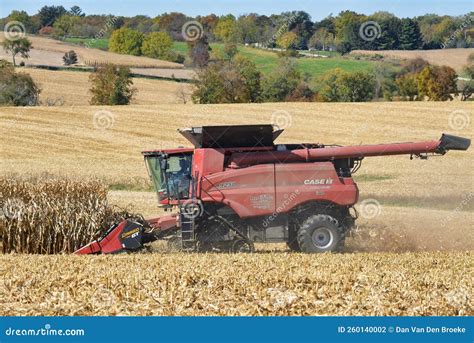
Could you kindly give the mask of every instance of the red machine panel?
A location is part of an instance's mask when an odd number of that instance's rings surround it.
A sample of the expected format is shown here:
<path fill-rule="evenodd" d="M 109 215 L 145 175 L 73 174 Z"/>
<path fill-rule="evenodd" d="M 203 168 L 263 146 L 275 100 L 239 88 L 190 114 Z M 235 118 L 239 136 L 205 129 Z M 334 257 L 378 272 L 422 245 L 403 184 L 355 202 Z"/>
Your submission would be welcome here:
<path fill-rule="evenodd" d="M 208 201 L 221 202 L 229 206 L 241 217 L 246 217 L 264 215 L 273 213 L 275 209 L 275 164 L 265 164 L 234 170 L 227 170 L 224 172 L 203 177 L 201 187 L 201 198 L 204 202 Z"/>
<path fill-rule="evenodd" d="M 339 205 L 351 205 L 357 202 L 358 192 L 357 187 L 351 178 L 340 179 L 335 170 L 334 165 L 330 162 L 317 162 L 315 163 L 301 163 L 275 164 L 276 204 L 277 212 L 286 212 L 297 205 L 311 201 L 329 201 Z"/>
<path fill-rule="evenodd" d="M 224 157 L 224 152 L 220 150 L 214 149 L 195 149 L 193 159 L 192 174 L 193 176 L 197 173 L 201 176 L 223 171 Z"/>

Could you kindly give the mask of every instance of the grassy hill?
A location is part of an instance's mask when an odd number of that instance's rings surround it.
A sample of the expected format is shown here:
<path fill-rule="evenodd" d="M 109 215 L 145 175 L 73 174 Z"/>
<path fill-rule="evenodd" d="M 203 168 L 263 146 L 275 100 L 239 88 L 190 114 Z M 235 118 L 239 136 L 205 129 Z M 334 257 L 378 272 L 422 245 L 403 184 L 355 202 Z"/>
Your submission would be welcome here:
<path fill-rule="evenodd" d="M 84 45 L 86 44 L 91 48 L 95 48 L 104 50 L 108 50 L 109 41 L 110 40 L 105 38 L 93 39 L 89 39 L 81 38 L 71 37 L 64 40 L 69 43 Z"/>
<path fill-rule="evenodd" d="M 75 46 L 70 43 L 40 36 L 28 35 L 28 39 L 32 42 L 33 47 L 30 52 L 30 58 L 24 62 L 30 64 L 52 65 L 63 66 L 62 55 L 74 48 L 78 56 L 79 64 L 86 65 L 94 65 L 98 63 L 114 63 L 120 65 L 126 65 L 131 67 L 144 68 L 156 68 L 179 69 L 184 68 L 181 64 L 140 56 L 133 56 L 114 53 L 97 49 L 93 49 L 82 46 Z M 0 58 L 4 58 L 10 60 L 11 56 L 0 48 Z M 4 35 L 0 32 L 0 42 L 4 41 Z M 18 58 L 18 63 L 24 59 Z"/>
<path fill-rule="evenodd" d="M 373 63 L 369 61 L 361 61 L 348 57 L 342 57 L 336 54 L 332 54 L 333 56 L 326 58 L 316 58 L 306 57 L 298 58 L 296 62 L 301 72 L 316 76 L 320 75 L 334 68 L 340 68 L 346 71 L 352 72 L 357 71 L 364 71 L 368 70 L 372 67 Z M 276 68 L 278 60 L 278 56 L 275 52 L 248 47 L 240 45 L 238 49 L 240 53 L 254 62 L 262 73 L 267 74 Z M 66 42 L 77 44 L 89 44 L 90 48 L 108 49 L 108 39 L 100 39 L 94 40 L 78 38 L 67 38 Z M 174 42 L 173 50 L 184 55 L 188 55 L 188 47 L 186 42 Z M 213 43 L 209 45 L 214 51 L 223 50 L 224 44 L 220 43 Z"/>
<path fill-rule="evenodd" d="M 299 69 L 302 73 L 307 73 L 313 76 L 317 76 L 335 68 L 340 68 L 346 71 L 352 72 L 357 71 L 367 71 L 372 67 L 373 63 L 368 61 L 360 61 L 350 58 L 346 58 L 339 56 L 333 56 L 335 57 L 321 58 L 303 57 L 296 59 L 296 63 Z M 279 58 L 276 52 L 272 51 L 253 48 L 240 45 L 239 44 L 238 49 L 240 53 L 255 63 L 261 72 L 265 74 L 271 73 L 277 67 L 278 59 Z M 188 50 L 187 43 L 183 42 L 175 42 L 173 47 L 174 51 L 184 54 L 187 54 Z M 220 43 L 213 43 L 209 45 L 215 51 L 223 50 L 224 44 Z"/>
<path fill-rule="evenodd" d="M 351 52 L 351 55 L 356 56 L 372 56 L 377 55 L 382 56 L 386 59 L 397 59 L 401 60 L 408 59 L 421 58 L 435 65 L 446 65 L 451 67 L 460 73 L 463 67 L 468 63 L 468 56 L 474 53 L 474 48 L 458 48 L 456 49 L 446 49 L 424 50 L 412 50 L 408 51 L 404 50 L 387 50 L 383 51 L 363 50 L 355 50 Z"/>

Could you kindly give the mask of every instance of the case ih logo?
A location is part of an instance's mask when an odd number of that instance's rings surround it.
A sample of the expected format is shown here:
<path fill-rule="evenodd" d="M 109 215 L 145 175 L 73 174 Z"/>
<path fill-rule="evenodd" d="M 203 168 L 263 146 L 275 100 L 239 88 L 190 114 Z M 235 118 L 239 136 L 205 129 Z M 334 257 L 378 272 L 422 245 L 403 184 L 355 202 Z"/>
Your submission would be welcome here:
<path fill-rule="evenodd" d="M 304 180 L 304 184 L 307 185 L 329 185 L 333 183 L 333 179 L 332 178 L 328 178 L 326 179 L 310 179 Z"/>

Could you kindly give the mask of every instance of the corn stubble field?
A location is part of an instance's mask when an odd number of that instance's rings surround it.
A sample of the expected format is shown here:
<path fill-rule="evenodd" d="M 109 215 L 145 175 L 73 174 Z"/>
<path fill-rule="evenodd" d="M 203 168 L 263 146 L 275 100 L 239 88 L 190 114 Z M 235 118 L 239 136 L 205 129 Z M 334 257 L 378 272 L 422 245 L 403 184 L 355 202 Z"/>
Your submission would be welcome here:
<path fill-rule="evenodd" d="M 260 245 L 254 255 L 204 254 L 185 254 L 165 251 L 159 243 L 153 246 L 153 253 L 121 256 L 93 256 L 4 254 L 0 258 L 0 315 L 288 315 L 473 315 L 474 244 L 473 227 L 473 148 L 466 152 L 452 152 L 426 161 L 410 160 L 408 156 L 366 159 L 356 177 L 361 191 L 361 199 L 376 199 L 382 206 L 373 218 L 361 217 L 353 236 L 347 240 L 347 254 L 307 255 L 287 252 L 283 245 Z M 44 173 L 72 180 L 81 180 L 94 177 L 111 186 L 108 196 L 110 202 L 151 217 L 159 215 L 154 194 L 150 190 L 140 150 L 168 148 L 189 144 L 175 131 L 180 127 L 216 124 L 267 123 L 277 115 L 284 119 L 287 130 L 278 142 L 320 142 L 330 144 L 364 144 L 438 139 L 443 132 L 472 138 L 472 125 L 459 125 L 458 120 L 472 117 L 472 105 L 458 102 L 446 103 L 421 103 L 303 104 L 211 105 L 142 105 L 107 107 L 75 106 L 24 108 L 0 108 L 2 158 L 0 168 L 3 177 L 33 178 Z M 107 127 L 98 127 L 93 118 L 96 112 L 107 113 Z"/>
<path fill-rule="evenodd" d="M 381 253 L 308 255 L 282 252 L 250 255 L 192 254 L 169 253 L 164 254 L 104 257 L 9 255 L 2 257 L 0 268 L 3 281 L 1 286 L 0 315 L 258 315 L 473 315 L 472 280 L 474 276 L 472 268 L 473 252 L 397 254 Z"/>
<path fill-rule="evenodd" d="M 92 95 L 89 91 L 91 84 L 89 80 L 90 73 L 86 72 L 68 71 L 56 71 L 52 72 L 47 70 L 27 68 L 29 69 L 17 68 L 18 71 L 28 73 L 39 86 L 41 90 L 40 97 L 40 101 L 44 104 L 51 104 L 55 106 L 88 106 Z M 142 78 L 133 78 L 133 86 L 137 92 L 131 103 L 138 105 L 150 105 L 158 103 L 165 104 L 172 104 L 183 103 L 181 95 L 185 94 L 187 102 L 190 100 L 191 86 L 189 83 L 181 83 L 170 81 Z"/>

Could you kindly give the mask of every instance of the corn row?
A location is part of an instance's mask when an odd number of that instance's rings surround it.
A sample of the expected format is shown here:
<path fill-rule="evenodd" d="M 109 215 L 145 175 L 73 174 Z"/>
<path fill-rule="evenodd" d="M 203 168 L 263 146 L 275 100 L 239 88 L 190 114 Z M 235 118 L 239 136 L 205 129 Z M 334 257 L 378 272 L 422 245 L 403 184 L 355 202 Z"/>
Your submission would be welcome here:
<path fill-rule="evenodd" d="M 0 202 L 2 213 L 0 224 L 3 252 L 31 253 L 40 254 L 70 253 L 99 236 L 117 219 L 117 210 L 107 204 L 107 187 L 97 180 L 46 179 L 33 181 L 28 181 L 11 178 L 0 178 Z"/>

